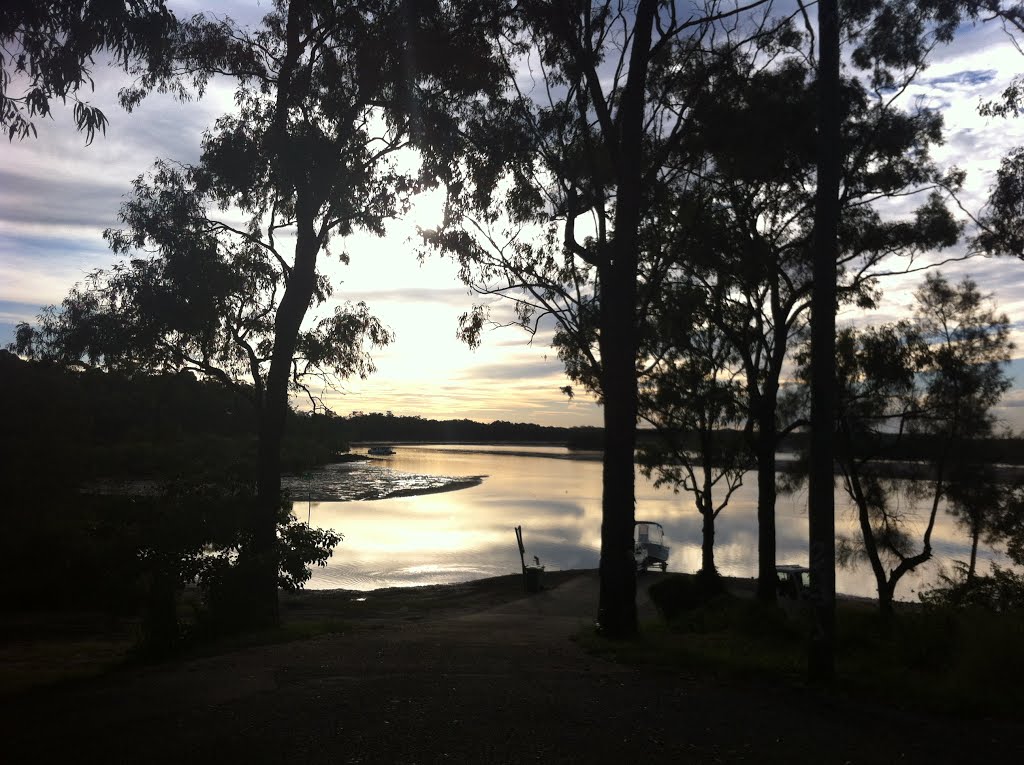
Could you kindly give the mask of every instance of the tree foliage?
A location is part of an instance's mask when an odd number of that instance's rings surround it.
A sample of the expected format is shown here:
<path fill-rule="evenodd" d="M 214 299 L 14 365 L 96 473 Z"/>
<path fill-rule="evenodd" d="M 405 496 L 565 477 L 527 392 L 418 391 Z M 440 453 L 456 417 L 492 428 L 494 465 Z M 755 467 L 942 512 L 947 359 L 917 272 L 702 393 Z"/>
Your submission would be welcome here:
<path fill-rule="evenodd" d="M 1002 159 L 986 205 L 978 219 L 978 231 L 971 242 L 975 250 L 988 255 L 1006 255 L 1024 259 L 1024 146 L 1012 150 Z"/>
<path fill-rule="evenodd" d="M 769 3 L 757 2 L 741 7 L 710 1 L 685 10 L 674 3 L 643 0 L 635 3 L 520 3 L 520 32 L 507 46 L 508 55 L 536 74 L 532 82 L 519 78 L 508 81 L 508 96 L 492 101 L 467 133 L 468 146 L 444 226 L 427 234 L 428 242 L 458 259 L 463 280 L 480 294 L 511 299 L 515 314 L 507 320 L 535 333 L 555 328 L 555 342 L 571 376 L 595 392 L 603 404 L 605 423 L 600 624 L 610 635 L 631 635 L 636 629 L 634 570 L 631 558 L 634 496 L 633 458 L 637 409 L 637 378 L 646 362 L 641 336 L 647 306 L 656 298 L 665 274 L 660 231 L 686 224 L 671 214 L 685 211 L 672 191 L 688 187 L 692 168 L 683 146 L 690 127 L 689 111 L 704 98 L 713 100 L 706 70 L 715 66 L 715 55 L 704 50 L 719 39 L 724 49 L 749 45 L 787 23 L 772 16 Z M 486 305 L 464 316 L 463 335 L 474 342 L 487 322 Z"/>
<path fill-rule="evenodd" d="M 749 450 L 724 437 L 724 430 L 742 423 L 745 416 L 743 392 L 733 349 L 719 330 L 702 316 L 694 290 L 676 288 L 671 297 L 664 295 L 650 315 L 658 318 L 649 332 L 660 338 L 659 344 L 663 349 L 640 382 L 639 401 L 640 417 L 654 427 L 659 437 L 642 444 L 638 459 L 644 474 L 655 477 L 655 487 L 666 485 L 692 496 L 703 520 L 701 572 L 710 577 L 717 576 L 714 554 L 715 521 L 743 480 L 753 463 Z M 696 449 L 687 448 L 683 435 L 696 442 Z"/>
<path fill-rule="evenodd" d="M 175 34 L 171 78 L 191 76 L 198 82 L 219 73 L 236 79 L 235 110 L 219 119 L 204 138 L 201 159 L 194 167 L 160 160 L 151 173 L 138 179 L 120 213 L 125 229 L 105 232 L 111 247 L 130 261 L 93 277 L 70 295 L 62 310 L 45 314 L 39 331 L 19 330 L 20 349 L 73 361 L 76 357 L 122 369 L 191 369 L 236 387 L 249 382 L 259 421 L 257 498 L 246 555 L 253 557 L 253 589 L 261 593 L 263 623 L 277 622 L 277 513 L 280 502 L 281 447 L 291 391 L 304 387 L 310 373 L 364 374 L 373 369 L 362 347 L 390 341 L 390 334 L 361 304 L 341 308 L 306 326 L 307 311 L 325 304 L 332 287 L 318 268 L 318 259 L 356 229 L 382 235 L 386 221 L 406 211 L 410 196 L 445 173 L 449 163 L 445 149 L 475 93 L 490 85 L 492 26 L 500 23 L 499 9 L 468 2 L 428 5 L 393 0 L 277 1 L 256 30 L 241 28 L 228 18 L 194 17 Z M 419 171 L 406 169 L 399 158 L 416 148 L 422 160 Z"/>
<path fill-rule="evenodd" d="M 965 609 L 984 609 L 1002 613 L 1024 609 L 1024 576 L 1012 570 L 994 564 L 990 574 L 983 576 L 970 576 L 966 565 L 961 563 L 955 566 L 952 575 L 943 572 L 939 575 L 940 585 L 919 594 L 920 600 L 927 605 L 935 607 L 951 607 Z"/>
<path fill-rule="evenodd" d="M 1012 383 L 1003 370 L 1012 348 L 1007 317 L 997 313 L 975 284 L 967 279 L 954 286 L 938 273 L 929 275 L 915 295 L 916 307 L 912 320 L 858 332 L 847 330 L 840 335 L 837 367 L 839 398 L 839 459 L 845 487 L 857 510 L 861 534 L 859 540 L 845 540 L 840 549 L 840 562 L 865 557 L 876 578 L 882 614 L 890 614 L 895 590 L 902 577 L 931 559 L 934 523 L 943 502 L 962 515 L 975 501 L 986 501 L 984 489 L 991 477 L 972 460 L 969 442 L 990 435 L 995 424 L 991 409 Z M 873 466 L 880 434 L 893 430 L 927 435 L 931 440 L 927 476 L 900 482 L 881 475 Z M 920 530 L 911 526 L 910 515 L 919 511 L 926 521 Z"/>
<path fill-rule="evenodd" d="M 676 277 L 698 285 L 708 305 L 707 317 L 732 345 L 745 388 L 746 427 L 758 467 L 759 596 L 773 599 L 775 590 L 774 555 L 775 453 L 781 437 L 802 422 L 788 418 L 784 405 L 783 371 L 794 346 L 807 332 L 814 278 L 812 262 L 815 245 L 815 206 L 818 172 L 813 129 L 816 110 L 815 70 L 801 53 L 800 38 L 763 50 L 724 50 L 715 58 L 716 68 L 695 71 L 719 97 L 698 101 L 688 113 L 689 127 L 684 144 L 694 158 L 696 180 L 687 190 L 689 223 L 673 229 L 665 245 L 675 258 Z M 837 263 L 838 302 L 873 306 L 879 278 L 887 272 L 914 269 L 920 256 L 956 243 L 961 228 L 948 209 L 944 189 L 956 188 L 962 178 L 957 171 L 944 172 L 931 158 L 931 148 L 942 141 L 942 116 L 919 105 L 906 112 L 856 77 L 848 74 L 840 84 L 840 221 Z M 900 216 L 881 213 L 880 204 L 895 198 L 918 199 L 917 208 Z M 756 137 L 746 126 L 757 123 Z"/>
<path fill-rule="evenodd" d="M 0 126 L 11 139 L 37 135 L 34 119 L 52 116 L 54 100 L 74 102 L 73 117 L 78 130 L 84 132 L 88 143 L 93 141 L 98 131 L 105 133 L 108 119 L 99 108 L 82 99 L 82 94 L 94 88 L 93 73 L 97 56 L 108 61 L 109 65 L 140 76 L 144 75 L 156 83 L 166 68 L 177 20 L 163 0 L 8 0 L 0 10 Z M 124 106 L 134 106 L 130 98 L 122 98 Z M 179 96 L 186 93 L 178 86 Z"/>

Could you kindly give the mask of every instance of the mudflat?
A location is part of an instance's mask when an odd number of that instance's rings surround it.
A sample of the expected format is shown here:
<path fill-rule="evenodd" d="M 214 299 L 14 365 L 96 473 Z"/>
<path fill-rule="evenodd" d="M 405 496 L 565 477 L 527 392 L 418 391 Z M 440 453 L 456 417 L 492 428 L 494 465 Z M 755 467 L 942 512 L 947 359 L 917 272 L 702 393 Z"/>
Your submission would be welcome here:
<path fill-rule="evenodd" d="M 0 740 L 5 762 L 252 763 L 571 763 L 715 762 L 860 763 L 1024 762 L 1024 725 L 1012 721 L 958 720 L 920 715 L 891 706 L 848 700 L 791 685 L 728 680 L 697 670 L 691 673 L 617 664 L 588 653 L 575 638 L 592 624 L 598 598 L 597 572 L 563 572 L 547 576 L 545 592 L 525 596 L 517 576 L 466 584 L 357 593 L 338 591 L 306 594 L 283 602 L 288 619 L 339 617 L 348 628 L 312 639 L 253 647 L 171 664 L 132 668 L 90 679 L 6 696 L 0 704 Z M 655 618 L 643 585 L 638 598 L 641 618 Z"/>

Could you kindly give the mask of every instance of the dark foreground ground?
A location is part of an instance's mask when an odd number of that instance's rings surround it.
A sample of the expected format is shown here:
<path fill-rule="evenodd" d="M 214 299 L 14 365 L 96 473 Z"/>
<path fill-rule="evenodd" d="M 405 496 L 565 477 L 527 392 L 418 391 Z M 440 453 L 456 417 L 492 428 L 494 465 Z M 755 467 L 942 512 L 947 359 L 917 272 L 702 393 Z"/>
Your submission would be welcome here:
<path fill-rule="evenodd" d="M 690 675 L 619 665 L 588 654 L 573 638 L 591 623 L 597 600 L 596 573 L 578 572 L 551 578 L 552 590 L 522 598 L 517 578 L 506 577 L 483 584 L 372 593 L 359 603 L 355 593 L 311 594 L 285 604 L 291 617 L 310 619 L 339 614 L 349 628 L 316 639 L 250 648 L 173 664 L 124 670 L 88 680 L 8 694 L 0 700 L 0 759 L 4 762 L 199 763 L 571 763 L 777 762 L 798 763 L 1024 763 L 1024 725 L 1002 721 L 963 721 L 915 715 L 833 698 L 800 688 L 720 680 L 701 671 Z M 654 618 L 645 590 L 641 592 L 641 614 Z"/>

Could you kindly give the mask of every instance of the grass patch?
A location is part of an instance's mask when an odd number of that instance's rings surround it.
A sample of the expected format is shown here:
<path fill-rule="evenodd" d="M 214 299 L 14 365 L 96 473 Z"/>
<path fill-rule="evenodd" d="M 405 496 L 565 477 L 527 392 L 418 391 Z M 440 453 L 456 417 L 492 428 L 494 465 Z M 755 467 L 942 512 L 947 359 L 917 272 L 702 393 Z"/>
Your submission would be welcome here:
<path fill-rule="evenodd" d="M 986 715 L 1018 715 L 1024 700 L 1024 658 L 1019 647 L 1024 643 L 1024 614 L 1019 612 L 997 613 L 981 609 L 931 608 L 909 608 L 897 613 L 892 625 L 884 625 L 875 613 L 853 610 L 841 604 L 837 614 L 837 670 L 841 687 L 860 697 L 884 698 L 901 705 L 970 717 Z"/>
<path fill-rule="evenodd" d="M 638 638 L 625 641 L 608 640 L 589 630 L 580 635 L 580 642 L 589 651 L 623 663 L 656 665 L 689 672 L 736 678 L 784 678 L 797 680 L 804 667 L 804 640 L 800 626 L 789 621 L 780 609 L 766 607 L 755 601 L 720 593 L 701 603 L 693 603 L 670 619 L 645 624 Z"/>
<path fill-rule="evenodd" d="M 1017 716 L 1024 701 L 1024 613 L 995 613 L 987 610 L 904 606 L 888 626 L 879 618 L 874 602 L 840 600 L 837 606 L 837 681 L 833 692 L 890 706 L 962 716 Z M 810 624 L 806 611 L 791 603 L 779 608 L 722 592 L 702 592 L 694 577 L 673 574 L 651 587 L 650 596 L 664 618 L 658 623 L 645 625 L 641 635 L 632 641 L 609 641 L 588 630 L 581 633 L 578 641 L 590 652 L 624 663 L 654 665 L 687 673 L 744 679 L 765 679 L 797 685 L 805 683 Z"/>
<path fill-rule="evenodd" d="M 353 626 L 350 622 L 336 619 L 319 619 L 285 623 L 277 628 L 239 633 L 187 643 L 183 646 L 181 651 L 170 658 L 175 661 L 214 656 L 266 645 L 271 645 L 311 639 L 325 635 L 343 633 L 351 630 Z"/>

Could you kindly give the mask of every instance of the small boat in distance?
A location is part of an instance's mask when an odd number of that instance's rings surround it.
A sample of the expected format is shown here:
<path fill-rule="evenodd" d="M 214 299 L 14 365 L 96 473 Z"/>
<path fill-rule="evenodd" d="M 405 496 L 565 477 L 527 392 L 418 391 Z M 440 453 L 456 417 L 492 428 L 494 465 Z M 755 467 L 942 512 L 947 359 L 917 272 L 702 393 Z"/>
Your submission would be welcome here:
<path fill-rule="evenodd" d="M 390 447 L 391 446 L 376 446 L 368 448 L 368 454 L 372 456 L 390 456 L 396 454 L 395 450 Z"/>
<path fill-rule="evenodd" d="M 663 572 L 667 569 L 667 564 L 670 548 L 664 545 L 664 530 L 660 523 L 649 521 L 635 521 L 635 541 L 634 556 L 638 571 L 644 571 L 653 566 L 659 566 Z"/>
<path fill-rule="evenodd" d="M 807 600 L 810 596 L 810 586 L 809 567 L 793 564 L 780 564 L 776 566 L 777 580 L 777 592 L 779 596 L 795 600 Z"/>

